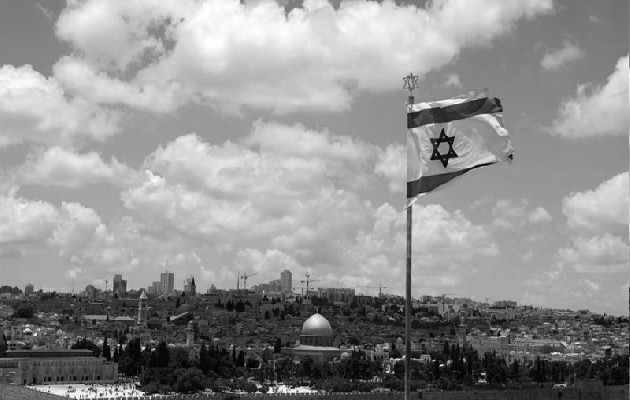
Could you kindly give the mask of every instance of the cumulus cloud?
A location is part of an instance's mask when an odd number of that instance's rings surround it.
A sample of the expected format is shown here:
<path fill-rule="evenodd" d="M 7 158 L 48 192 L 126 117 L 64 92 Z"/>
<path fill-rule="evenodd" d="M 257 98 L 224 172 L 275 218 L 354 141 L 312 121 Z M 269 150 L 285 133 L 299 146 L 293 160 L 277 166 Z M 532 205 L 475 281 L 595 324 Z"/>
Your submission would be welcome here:
<path fill-rule="evenodd" d="M 362 198 L 361 192 L 371 186 L 349 190 L 346 177 L 367 181 L 378 160 L 384 151 L 376 146 L 327 132 L 312 131 L 302 126 L 256 122 L 250 134 L 235 142 L 228 141 L 219 145 L 207 143 L 195 134 L 182 136 L 159 148 L 145 159 L 145 178 L 133 184 L 122 193 L 121 198 L 127 210 L 152 232 L 169 232 L 182 238 L 182 245 L 189 246 L 193 243 L 210 243 L 217 264 L 213 267 L 202 264 L 202 277 L 232 280 L 235 268 L 250 272 L 260 272 L 260 280 L 276 279 L 273 274 L 289 267 L 297 274 L 311 272 L 321 278 L 336 282 L 374 284 L 382 279 L 383 269 L 402 274 L 404 247 L 404 215 L 387 203 L 377 207 Z M 460 211 L 450 212 L 439 206 L 417 207 L 418 218 L 423 220 L 422 229 L 414 230 L 414 251 L 421 255 L 417 266 L 444 278 L 435 282 L 446 282 L 472 259 L 497 256 L 499 249 L 486 229 L 469 221 Z M 357 271 L 363 279 L 356 282 L 346 276 L 348 270 Z M 387 283 L 395 290 L 400 282 L 393 280 Z M 357 163 L 365 166 L 357 170 Z"/>
<path fill-rule="evenodd" d="M 421 75 L 454 60 L 463 47 L 483 46 L 512 29 L 519 20 L 533 17 L 552 10 L 551 0 L 533 0 L 526 2 L 513 2 L 478 0 L 471 2 L 444 1 L 428 3 L 427 8 L 384 2 L 361 1 L 341 2 L 337 9 L 326 0 L 309 0 L 287 12 L 284 6 L 271 0 L 250 2 L 212 0 L 197 2 L 190 0 L 154 3 L 145 0 L 127 3 L 92 0 L 85 2 L 70 1 L 57 20 L 56 30 L 58 37 L 70 43 L 77 51 L 75 55 L 63 59 L 55 68 L 55 76 L 70 90 L 94 101 L 121 104 L 152 111 L 167 111 L 189 102 L 208 104 L 221 109 L 234 111 L 246 106 L 282 113 L 300 110 L 340 111 L 349 108 L 354 90 L 379 91 L 390 90 L 412 64 Z M 473 16 L 470 8 L 483 8 L 486 12 Z"/>
<path fill-rule="evenodd" d="M 593 190 L 588 190 L 581 192 L 573 193 L 563 199 L 563 205 L 562 209 L 568 220 L 567 222 L 570 227 L 580 229 L 596 230 L 613 226 L 627 226 L 629 222 L 629 207 L 630 203 L 629 190 L 629 172 L 623 172 L 609 179 L 601 184 Z"/>
<path fill-rule="evenodd" d="M 73 202 L 63 202 L 59 208 L 45 201 L 35 201 L 18 196 L 18 186 L 7 186 L 0 193 L 0 258 L 18 258 L 36 248 L 41 252 L 45 245 L 58 252 L 59 256 L 71 264 L 81 266 L 82 275 L 95 277 L 99 275 L 98 267 L 115 267 L 122 270 L 132 268 L 142 260 L 147 266 L 158 261 L 158 257 L 172 252 L 181 243 L 167 238 L 153 238 L 140 230 L 135 221 L 128 216 L 112 222 L 109 226 L 105 224 L 95 210 Z"/>
<path fill-rule="evenodd" d="M 601 136 L 627 135 L 630 129 L 630 119 L 628 111 L 629 91 L 629 56 L 624 56 L 619 59 L 615 66 L 615 70 L 608 78 L 604 85 L 597 85 L 585 84 L 579 85 L 575 97 L 565 100 L 562 104 L 550 130 L 551 133 L 570 138 L 581 138 Z"/>
<path fill-rule="evenodd" d="M 513 200 L 498 200 L 492 209 L 492 214 L 494 218 L 493 223 L 495 227 L 506 229 L 518 229 L 523 227 L 527 224 L 537 224 L 549 222 L 552 218 L 548 211 L 542 207 L 537 207 L 528 209 L 528 200 L 515 201 Z"/>
<path fill-rule="evenodd" d="M 402 193 L 406 192 L 406 185 L 405 174 L 407 158 L 406 157 L 406 149 L 403 145 L 397 144 L 391 144 L 386 147 L 385 151 L 378 154 L 378 159 L 374 169 L 375 173 L 386 178 L 388 182 L 388 187 L 391 193 Z"/>
<path fill-rule="evenodd" d="M 36 71 L 28 64 L 17 68 L 11 65 L 5 65 L 0 68 L 0 146 L 24 143 L 42 143 L 48 145 L 56 144 L 68 146 L 90 140 L 102 141 L 118 132 L 121 116 L 119 112 L 99 107 L 79 97 L 70 97 L 54 78 L 47 78 Z"/>
<path fill-rule="evenodd" d="M 17 195 L 18 187 L 12 187 L 0 193 L 0 245 L 23 244 L 27 244 L 33 242 L 42 241 L 49 235 L 57 220 L 58 216 L 58 210 L 48 202 L 28 200 Z"/>
<path fill-rule="evenodd" d="M 611 304 L 619 315 L 627 313 L 627 308 L 623 311 L 624 297 L 627 302 L 627 285 L 625 291 L 616 290 L 621 282 L 628 282 L 628 265 L 630 249 L 628 245 L 628 214 L 629 210 L 628 189 L 628 173 L 624 172 L 604 182 L 595 189 L 571 194 L 563 199 L 563 212 L 567 217 L 567 225 L 569 229 L 569 243 L 557 250 L 555 262 L 545 271 L 529 279 L 524 283 L 527 288 L 526 298 L 546 301 L 550 300 L 549 293 L 553 293 L 554 300 L 576 307 L 598 310 L 611 310 Z"/>
<path fill-rule="evenodd" d="M 551 71 L 556 71 L 569 64 L 584 57 L 584 52 L 575 44 L 569 41 L 565 41 L 562 48 L 556 49 L 551 49 L 546 52 L 541 62 L 541 67 L 546 70 Z"/>
<path fill-rule="evenodd" d="M 561 248 L 558 253 L 560 260 L 568 264 L 578 272 L 591 273 L 598 273 L 596 274 L 615 272 L 627 271 L 630 249 L 626 241 L 619 237 L 606 232 L 604 235 L 589 238 L 581 237 L 575 238 L 571 247 Z"/>
<path fill-rule="evenodd" d="M 53 186 L 69 188 L 79 188 L 87 184 L 106 183 L 117 185 L 124 185 L 132 180 L 135 174 L 129 167 L 120 163 L 113 157 L 109 163 L 102 160 L 99 154 L 95 152 L 80 154 L 60 147 L 54 146 L 38 153 L 29 155 L 24 165 L 17 168 L 14 173 L 21 184 L 32 184 L 46 186 Z"/>

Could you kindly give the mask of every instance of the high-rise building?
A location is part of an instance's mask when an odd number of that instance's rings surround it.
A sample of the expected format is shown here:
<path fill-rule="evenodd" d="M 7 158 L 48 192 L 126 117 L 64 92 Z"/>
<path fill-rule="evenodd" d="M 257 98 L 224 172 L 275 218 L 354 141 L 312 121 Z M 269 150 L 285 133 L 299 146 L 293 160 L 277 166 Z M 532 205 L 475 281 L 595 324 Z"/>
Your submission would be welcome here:
<path fill-rule="evenodd" d="M 34 288 L 33 284 L 30 284 L 30 283 L 26 285 L 25 288 L 24 292 L 25 296 L 29 296 L 33 294 L 34 290 Z"/>
<path fill-rule="evenodd" d="M 121 274 L 116 274 L 114 275 L 113 284 L 113 293 L 118 294 L 119 297 L 126 295 L 127 287 L 127 281 L 123 279 Z"/>
<path fill-rule="evenodd" d="M 281 279 L 282 292 L 285 293 L 292 293 L 292 274 L 290 270 L 285 270 L 281 272 Z"/>
<path fill-rule="evenodd" d="M 173 273 L 166 271 L 160 274 L 160 293 L 163 294 L 172 294 L 174 291 L 174 273 Z"/>
<path fill-rule="evenodd" d="M 328 301 L 335 302 L 340 302 L 349 304 L 353 302 L 355 295 L 355 288 L 318 288 L 318 297 L 327 299 Z"/>
<path fill-rule="evenodd" d="M 161 286 L 159 281 L 153 281 L 151 285 L 148 288 L 148 293 L 151 294 L 155 295 L 160 294 L 160 286 Z"/>

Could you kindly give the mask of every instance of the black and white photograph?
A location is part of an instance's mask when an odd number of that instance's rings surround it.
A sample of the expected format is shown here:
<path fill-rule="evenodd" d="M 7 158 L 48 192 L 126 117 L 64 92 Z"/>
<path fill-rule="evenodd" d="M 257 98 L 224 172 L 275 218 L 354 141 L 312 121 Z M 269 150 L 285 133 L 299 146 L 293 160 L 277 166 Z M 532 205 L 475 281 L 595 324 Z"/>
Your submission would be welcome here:
<path fill-rule="evenodd" d="M 630 174 L 630 3 L 619 0 L 0 0 L 0 400 L 122 399 L 469 400 L 625 400 L 629 398 L 630 322 Z"/>

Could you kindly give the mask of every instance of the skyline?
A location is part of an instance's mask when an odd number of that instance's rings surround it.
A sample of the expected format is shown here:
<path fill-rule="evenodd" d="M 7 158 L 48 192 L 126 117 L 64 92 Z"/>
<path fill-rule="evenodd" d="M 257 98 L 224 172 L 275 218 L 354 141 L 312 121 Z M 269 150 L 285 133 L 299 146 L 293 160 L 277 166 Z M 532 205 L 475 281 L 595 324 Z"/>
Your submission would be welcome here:
<path fill-rule="evenodd" d="M 322 1 L 139 1 L 129 5 L 96 0 L 40 3 L 34 0 L 0 4 L 0 283 L 66 291 L 123 273 L 130 287 L 146 287 L 166 268 L 183 278 L 194 274 L 198 288 L 235 286 L 238 272 L 257 273 L 247 285 L 273 280 L 286 268 L 299 278 L 309 273 L 331 287 L 386 286 L 392 294 L 404 294 L 406 93 L 402 79 L 411 72 L 420 76 L 416 102 L 445 99 L 482 87 L 500 99 L 515 152 L 512 165 L 496 165 L 468 175 L 442 191 L 421 198 L 414 207 L 413 246 L 413 296 L 451 293 L 457 297 L 507 299 L 536 306 L 581 309 L 626 316 L 628 297 L 628 47 L 628 4 L 616 1 L 468 1 L 410 2 Z"/>

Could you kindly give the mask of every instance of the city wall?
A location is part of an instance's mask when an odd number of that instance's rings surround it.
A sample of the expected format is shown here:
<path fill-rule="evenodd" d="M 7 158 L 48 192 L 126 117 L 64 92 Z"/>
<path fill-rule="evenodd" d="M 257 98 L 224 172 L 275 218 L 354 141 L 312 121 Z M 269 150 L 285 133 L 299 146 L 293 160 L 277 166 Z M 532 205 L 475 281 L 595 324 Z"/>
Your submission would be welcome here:
<path fill-rule="evenodd" d="M 628 386 L 606 386 L 597 390 L 573 387 L 558 389 L 545 388 L 525 390 L 508 390 L 444 392 L 432 392 L 412 393 L 411 399 L 432 400 L 559 400 L 627 400 L 629 396 Z M 343 400 L 403 400 L 405 396 L 401 393 L 338 393 L 334 394 L 207 394 L 179 395 L 168 397 L 169 400 L 204 400 L 208 399 L 223 400 Z M 122 400 L 149 400 L 151 397 L 129 397 Z M 100 398 L 104 400 L 121 400 L 121 398 Z"/>

